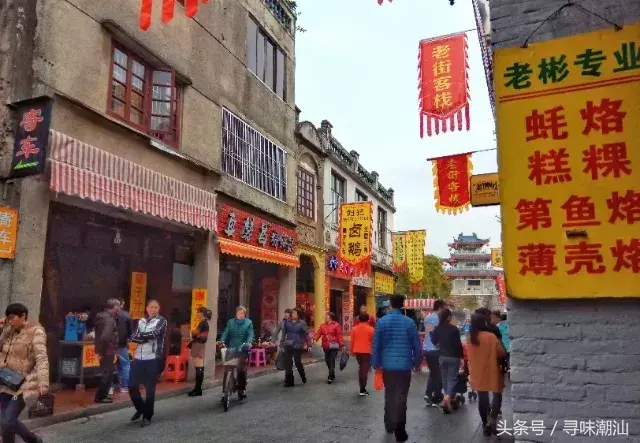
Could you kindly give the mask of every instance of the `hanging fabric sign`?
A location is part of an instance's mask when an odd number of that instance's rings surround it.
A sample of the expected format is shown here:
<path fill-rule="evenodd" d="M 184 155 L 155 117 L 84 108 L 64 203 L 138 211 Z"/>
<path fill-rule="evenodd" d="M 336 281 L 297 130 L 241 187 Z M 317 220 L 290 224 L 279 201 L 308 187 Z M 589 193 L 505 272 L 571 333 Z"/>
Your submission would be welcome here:
<path fill-rule="evenodd" d="M 418 292 L 421 289 L 423 276 L 426 235 L 426 230 L 416 230 L 406 232 L 406 257 L 410 290 L 414 294 Z"/>
<path fill-rule="evenodd" d="M 499 300 L 502 304 L 506 303 L 506 287 L 505 283 L 504 276 L 503 274 L 499 274 L 496 279 L 497 286 L 499 295 Z"/>
<path fill-rule="evenodd" d="M 460 213 L 470 208 L 470 197 L 469 180 L 472 172 L 471 153 L 438 158 L 433 160 L 434 194 L 436 210 L 443 213 L 454 214 Z"/>
<path fill-rule="evenodd" d="M 369 276 L 371 272 L 371 235 L 373 222 L 371 202 L 359 202 L 357 203 L 344 203 L 340 205 L 340 224 L 338 244 L 339 258 L 354 267 L 354 276 Z"/>
<path fill-rule="evenodd" d="M 424 138 L 425 124 L 427 135 L 431 136 L 433 132 L 461 131 L 465 127 L 468 132 L 470 128 L 468 74 L 467 40 L 465 33 L 423 40 L 419 44 L 419 60 L 418 64 L 419 84 L 420 138 Z"/>
<path fill-rule="evenodd" d="M 146 31 L 150 26 L 153 6 L 153 0 L 141 0 L 141 6 L 139 20 L 139 28 Z M 162 23 L 166 24 L 172 21 L 174 17 L 175 4 L 176 0 L 162 0 L 162 10 L 161 19 Z M 207 4 L 209 0 L 184 0 L 185 13 L 187 17 L 192 18 L 197 14 L 200 1 L 204 4 Z"/>
<path fill-rule="evenodd" d="M 406 257 L 406 233 L 392 233 L 393 261 L 393 273 L 406 272 L 406 266 L 407 262 Z"/>

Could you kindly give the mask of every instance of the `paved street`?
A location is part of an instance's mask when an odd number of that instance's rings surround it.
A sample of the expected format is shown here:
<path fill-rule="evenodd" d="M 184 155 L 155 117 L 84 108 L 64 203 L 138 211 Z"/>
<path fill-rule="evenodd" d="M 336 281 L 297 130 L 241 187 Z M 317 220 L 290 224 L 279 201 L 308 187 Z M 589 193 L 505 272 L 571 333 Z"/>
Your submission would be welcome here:
<path fill-rule="evenodd" d="M 282 373 L 266 376 L 250 382 L 248 400 L 241 404 L 234 401 L 228 413 L 223 412 L 219 399 L 219 388 L 209 391 L 201 398 L 193 399 L 182 397 L 158 402 L 152 427 L 142 429 L 129 421 L 133 411 L 128 409 L 54 426 L 37 431 L 49 443 L 78 443 L 115 442 L 119 443 L 224 441 L 225 443 L 314 442 L 396 441 L 385 434 L 383 426 L 383 393 L 373 392 L 370 397 L 359 397 L 356 378 L 356 366 L 352 360 L 346 370 L 339 374 L 335 384 L 328 386 L 325 381 L 326 369 L 322 363 L 308 368 L 308 384 L 289 389 L 282 388 Z M 426 407 L 422 397 L 426 379 L 426 374 L 413 375 L 408 414 L 408 431 L 411 442 L 478 442 L 483 440 L 475 403 L 465 405 L 457 413 L 446 416 L 438 409 Z"/>

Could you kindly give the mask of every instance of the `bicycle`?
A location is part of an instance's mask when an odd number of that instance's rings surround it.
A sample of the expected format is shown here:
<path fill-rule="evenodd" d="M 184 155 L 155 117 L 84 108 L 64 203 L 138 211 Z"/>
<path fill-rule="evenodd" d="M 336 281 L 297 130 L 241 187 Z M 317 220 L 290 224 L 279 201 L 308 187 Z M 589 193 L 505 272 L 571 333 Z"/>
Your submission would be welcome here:
<path fill-rule="evenodd" d="M 237 378 L 236 373 L 239 366 L 244 365 L 247 359 L 248 352 L 242 349 L 245 347 L 238 349 L 231 349 L 224 347 L 221 350 L 223 364 L 224 368 L 223 382 L 222 386 L 223 390 L 223 396 L 221 401 L 225 412 L 229 409 L 231 397 L 237 391 Z"/>

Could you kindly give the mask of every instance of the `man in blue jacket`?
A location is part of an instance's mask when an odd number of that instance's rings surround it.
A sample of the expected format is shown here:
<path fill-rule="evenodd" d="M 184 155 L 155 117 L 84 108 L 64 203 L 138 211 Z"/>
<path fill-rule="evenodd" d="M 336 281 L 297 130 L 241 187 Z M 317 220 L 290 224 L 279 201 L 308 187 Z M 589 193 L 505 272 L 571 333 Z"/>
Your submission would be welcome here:
<path fill-rule="evenodd" d="M 387 433 L 394 433 L 397 442 L 403 442 L 409 440 L 406 431 L 406 418 L 407 400 L 411 379 L 411 370 L 419 371 L 422 358 L 420 339 L 415 322 L 403 315 L 402 310 L 405 298 L 401 295 L 393 295 L 390 299 L 391 311 L 377 322 L 373 340 L 371 364 L 374 370 L 382 370 L 385 389 L 385 413 L 384 420 Z"/>

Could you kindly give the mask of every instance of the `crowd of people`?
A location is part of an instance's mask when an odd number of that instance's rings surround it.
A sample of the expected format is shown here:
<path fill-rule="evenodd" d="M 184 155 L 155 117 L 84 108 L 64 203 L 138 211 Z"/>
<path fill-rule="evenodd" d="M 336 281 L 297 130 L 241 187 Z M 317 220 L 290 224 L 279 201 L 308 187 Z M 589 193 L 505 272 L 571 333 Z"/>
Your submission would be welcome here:
<path fill-rule="evenodd" d="M 400 442 L 407 441 L 406 422 L 407 400 L 413 371 L 419 372 L 425 360 L 430 371 L 424 397 L 428 405 L 440 407 L 447 414 L 455 411 L 460 405 L 460 393 L 466 392 L 468 375 L 473 395 L 477 395 L 479 412 L 485 435 L 496 433 L 496 425 L 501 409 L 504 379 L 509 363 L 509 336 L 506 315 L 483 308 L 477 309 L 470 319 L 468 343 L 464 343 L 452 312 L 442 300 L 436 300 L 433 313 L 422 313 L 425 336 L 422 344 L 415 321 L 403 314 L 404 296 L 393 295 L 386 313 L 377 319 L 367 313 L 366 307 L 362 306 L 351 333 L 350 348 L 347 352 L 342 328 L 333 312 L 327 313 L 324 321 L 313 334 L 309 332 L 300 309 L 287 309 L 272 338 L 278 348 L 284 374 L 284 387 L 294 387 L 294 365 L 303 384 L 307 381 L 301 353 L 311 351 L 313 343 L 320 340 L 328 372 L 327 383 L 332 384 L 336 378 L 336 363 L 351 354 L 358 363 L 359 396 L 369 396 L 367 386 L 370 370 L 376 371 L 383 380 L 385 393 L 384 428 Z M 104 309 L 96 318 L 94 337 L 96 352 L 100 361 L 101 379 L 94 398 L 97 403 L 112 403 L 113 375 L 116 363 L 121 392 L 128 392 L 135 411 L 131 421 L 142 419 L 142 427 L 150 425 L 154 410 L 156 384 L 164 369 L 164 343 L 168 321 L 160 315 L 160 304 L 155 300 L 148 300 L 145 314 L 134 329 L 130 316 L 124 309 L 124 300 L 108 299 Z M 41 326 L 28 320 L 28 310 L 23 304 L 13 303 L 7 307 L 4 318 L 0 320 L 0 397 L 2 441 L 12 443 L 18 434 L 26 443 L 41 443 L 41 438 L 29 431 L 17 418 L 26 406 L 31 406 L 42 396 L 47 395 L 49 387 L 49 365 L 47 356 L 45 331 Z M 189 396 L 201 396 L 204 376 L 205 346 L 208 340 L 211 311 L 204 307 L 197 310 L 198 324 L 191 332 L 191 340 L 188 345 L 195 370 L 195 385 Z M 222 333 L 219 344 L 248 354 L 254 338 L 254 328 L 245 308 L 240 305 Z M 247 377 L 245 365 L 237 367 L 237 384 L 239 400 L 246 398 Z M 129 359 L 129 341 L 137 344 L 133 359 Z M 141 393 L 140 386 L 144 386 L 145 398 Z"/>

